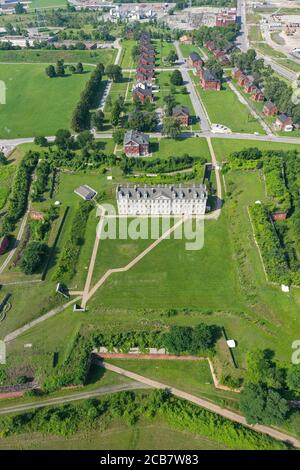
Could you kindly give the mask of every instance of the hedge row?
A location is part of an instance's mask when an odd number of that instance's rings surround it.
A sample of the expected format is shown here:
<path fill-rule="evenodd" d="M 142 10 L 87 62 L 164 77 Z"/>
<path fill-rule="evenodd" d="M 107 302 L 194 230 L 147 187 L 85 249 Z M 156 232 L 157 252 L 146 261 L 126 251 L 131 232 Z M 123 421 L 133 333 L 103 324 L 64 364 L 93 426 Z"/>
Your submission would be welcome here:
<path fill-rule="evenodd" d="M 256 204 L 249 208 L 250 214 L 254 229 L 256 239 L 260 249 L 264 264 L 269 280 L 273 282 L 287 284 L 291 282 L 288 264 L 286 258 L 285 253 L 281 245 L 274 227 L 270 219 L 268 211 L 264 205 Z"/>
<path fill-rule="evenodd" d="M 82 201 L 74 216 L 71 228 L 70 233 L 62 251 L 54 276 L 54 280 L 61 282 L 65 282 L 71 280 L 76 271 L 76 267 L 81 247 L 84 242 L 84 236 L 89 214 L 94 206 L 92 202 Z"/>
<path fill-rule="evenodd" d="M 7 211 L 1 226 L 0 235 L 7 235 L 15 230 L 15 224 L 24 214 L 27 206 L 28 194 L 30 186 L 32 174 L 38 162 L 39 154 L 36 152 L 28 151 L 25 155 L 20 164 L 14 179 L 10 197 L 9 198 Z"/>
<path fill-rule="evenodd" d="M 263 166 L 265 178 L 266 182 L 267 194 L 277 200 L 281 210 L 287 211 L 290 207 L 291 203 L 290 194 L 286 187 L 284 176 L 284 172 L 283 163 L 282 159 L 275 156 L 269 156 L 264 158 L 263 162 Z"/>

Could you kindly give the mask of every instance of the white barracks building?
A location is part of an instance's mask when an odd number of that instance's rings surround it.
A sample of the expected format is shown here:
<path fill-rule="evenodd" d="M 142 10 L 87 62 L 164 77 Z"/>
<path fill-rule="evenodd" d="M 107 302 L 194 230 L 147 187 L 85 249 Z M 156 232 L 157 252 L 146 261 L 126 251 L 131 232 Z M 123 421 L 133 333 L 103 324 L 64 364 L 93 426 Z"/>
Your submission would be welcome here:
<path fill-rule="evenodd" d="M 117 203 L 118 207 L 118 211 L 120 215 L 186 215 L 204 215 L 206 210 L 207 194 L 206 186 L 202 184 L 187 187 L 180 185 L 158 185 L 154 186 L 146 185 L 142 186 L 132 185 L 123 186 L 119 185 L 116 190 Z"/>

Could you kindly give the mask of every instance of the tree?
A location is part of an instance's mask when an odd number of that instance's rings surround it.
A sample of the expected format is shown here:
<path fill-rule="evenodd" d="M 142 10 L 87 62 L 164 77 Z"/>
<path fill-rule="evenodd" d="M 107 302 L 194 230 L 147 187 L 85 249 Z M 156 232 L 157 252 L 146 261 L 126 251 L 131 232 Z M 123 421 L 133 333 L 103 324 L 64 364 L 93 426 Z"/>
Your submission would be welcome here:
<path fill-rule="evenodd" d="M 282 386 L 284 379 L 282 370 L 277 368 L 275 364 L 272 359 L 273 353 L 268 350 L 264 350 L 256 349 L 256 350 L 248 352 L 246 359 L 247 369 L 245 378 L 247 383 L 258 384 L 262 383 L 270 387 L 279 388 Z"/>
<path fill-rule="evenodd" d="M 200 323 L 194 328 L 192 338 L 192 342 L 191 351 L 196 354 L 200 351 L 201 351 L 212 348 L 212 347 L 214 343 L 214 338 L 212 332 L 212 330 L 210 326 L 203 323 Z"/>
<path fill-rule="evenodd" d="M 22 14 L 26 12 L 26 10 L 24 6 L 19 1 L 15 7 L 15 13 L 18 14 Z"/>
<path fill-rule="evenodd" d="M 221 65 L 216 59 L 212 58 L 206 62 L 206 68 L 212 72 L 215 76 L 217 79 L 221 80 L 223 76 L 224 71 Z"/>
<path fill-rule="evenodd" d="M 190 350 L 192 339 L 192 334 L 193 330 L 190 327 L 172 326 L 170 330 L 166 335 L 165 342 L 166 347 L 169 352 L 177 354 L 188 351 Z"/>
<path fill-rule="evenodd" d="M 85 130 L 78 134 L 76 141 L 79 147 L 82 148 L 91 143 L 94 139 L 94 137 L 89 130 Z"/>
<path fill-rule="evenodd" d="M 47 75 L 47 76 L 51 78 L 56 77 L 56 74 L 55 69 L 53 65 L 48 65 L 50 66 L 46 67 L 45 71 Z"/>
<path fill-rule="evenodd" d="M 7 163 L 7 159 L 2 151 L 0 151 L 0 165 L 6 165 Z"/>
<path fill-rule="evenodd" d="M 178 56 L 174 50 L 171 50 L 167 56 L 166 57 L 166 61 L 172 64 L 173 64 L 178 60 Z"/>
<path fill-rule="evenodd" d="M 163 121 L 163 126 L 162 131 L 163 135 L 165 135 L 173 139 L 177 139 L 179 136 L 181 132 L 181 125 L 180 121 L 171 117 L 165 117 Z"/>
<path fill-rule="evenodd" d="M 65 74 L 64 61 L 62 60 L 58 60 L 56 66 L 55 70 L 56 76 L 61 77 L 63 77 Z"/>
<path fill-rule="evenodd" d="M 69 130 L 61 129 L 56 132 L 55 143 L 60 149 L 68 149 L 73 141 L 72 140 L 71 134 Z"/>
<path fill-rule="evenodd" d="M 286 377 L 286 382 L 290 390 L 296 392 L 300 393 L 300 365 L 293 365 L 288 369 Z"/>
<path fill-rule="evenodd" d="M 83 64 L 80 62 L 78 64 L 77 62 L 76 69 L 76 73 L 81 74 L 84 72 Z"/>
<path fill-rule="evenodd" d="M 175 99 L 173 95 L 167 95 L 164 97 L 164 101 L 166 105 L 166 112 L 167 116 L 171 116 L 172 115 L 172 111 L 176 104 L 176 103 Z"/>
<path fill-rule="evenodd" d="M 120 66 L 116 65 L 111 65 L 111 64 L 107 66 L 105 72 L 108 76 L 109 78 L 115 82 L 121 82 L 123 77 L 122 73 L 122 69 Z"/>
<path fill-rule="evenodd" d="M 131 51 L 131 56 L 134 63 L 136 63 L 137 60 L 140 54 L 140 51 L 138 46 L 137 45 L 133 46 L 133 47 Z"/>
<path fill-rule="evenodd" d="M 271 425 L 278 425 L 282 424 L 288 412 L 288 401 L 281 397 L 280 393 L 272 388 L 268 389 L 265 385 L 257 384 L 247 384 L 243 389 L 240 395 L 240 410 L 245 415 L 246 419 L 249 424 L 255 424 L 257 423 Z"/>
<path fill-rule="evenodd" d="M 32 274 L 40 269 L 46 258 L 47 252 L 47 245 L 39 242 L 33 241 L 28 244 L 28 245 L 24 251 L 20 266 L 21 270 L 27 275 Z"/>
<path fill-rule="evenodd" d="M 48 145 L 48 141 L 47 141 L 46 137 L 42 136 L 36 136 L 34 140 L 34 143 L 39 146 L 44 147 Z"/>
<path fill-rule="evenodd" d="M 69 65 L 69 67 L 68 67 L 70 72 L 73 74 L 76 73 L 76 69 L 74 65 Z"/>
<path fill-rule="evenodd" d="M 116 129 L 113 133 L 113 139 L 116 144 L 119 145 L 123 144 L 124 134 L 125 136 L 125 130 L 123 129 Z"/>
<path fill-rule="evenodd" d="M 172 84 L 176 86 L 182 86 L 183 84 L 183 80 L 182 75 L 180 71 L 176 69 L 172 73 L 170 79 L 171 84 Z"/>
<path fill-rule="evenodd" d="M 104 114 L 102 110 L 98 110 L 94 113 L 93 114 L 91 120 L 92 126 L 96 128 L 97 130 L 101 130 L 102 126 L 103 126 L 104 118 Z"/>

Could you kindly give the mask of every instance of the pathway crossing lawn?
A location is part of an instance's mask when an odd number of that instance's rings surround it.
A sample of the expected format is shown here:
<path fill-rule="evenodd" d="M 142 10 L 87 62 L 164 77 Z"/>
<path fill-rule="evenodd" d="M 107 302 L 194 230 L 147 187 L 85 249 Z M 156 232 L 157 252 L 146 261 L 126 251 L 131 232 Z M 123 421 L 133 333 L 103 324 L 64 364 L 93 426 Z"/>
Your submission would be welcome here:
<path fill-rule="evenodd" d="M 240 102 L 232 90 L 230 90 L 227 84 L 223 83 L 221 91 L 204 91 L 200 85 L 197 86 L 197 89 L 210 118 L 211 122 L 215 124 L 221 124 L 227 126 L 234 132 L 250 133 L 259 132 L 261 135 L 265 133 L 258 121 L 251 116 L 250 112 L 246 106 Z M 199 78 L 192 75 L 192 77 L 195 83 L 199 83 Z"/>
<path fill-rule="evenodd" d="M 237 400 L 235 393 L 218 390 L 214 386 L 209 366 L 207 361 L 157 360 L 153 359 L 149 360 L 135 359 L 109 359 L 108 362 L 122 368 L 163 383 L 169 386 L 172 386 L 197 396 L 208 398 L 216 401 L 224 398 L 234 402 Z"/>
<path fill-rule="evenodd" d="M 127 425 L 123 422 L 117 421 L 110 422 L 102 431 L 99 429 L 78 433 L 68 439 L 57 436 L 53 436 L 38 434 L 24 434 L 17 436 L 12 436 L 1 440 L 0 449 L 14 450 L 16 449 L 37 450 L 92 450 L 97 451 L 102 450 L 139 450 L 148 449 L 191 450 L 195 449 L 202 450 L 227 450 L 225 446 L 205 437 L 186 431 L 175 429 L 161 419 L 152 421 L 142 419 L 135 425 Z"/>
<path fill-rule="evenodd" d="M 91 51 L 87 50 L 80 51 L 78 50 L 37 50 L 31 49 L 29 50 L 24 49 L 18 50 L 0 51 L 0 62 L 6 63 L 8 62 L 14 63 L 18 62 L 25 63 L 43 63 L 44 65 L 53 64 L 58 60 L 63 59 L 66 64 L 80 62 L 88 64 L 94 64 L 103 63 L 105 66 L 113 62 L 117 53 L 117 49 L 107 49 Z"/>
<path fill-rule="evenodd" d="M 221 161 L 228 159 L 229 155 L 233 152 L 253 147 L 257 147 L 261 150 L 282 150 L 286 151 L 293 150 L 299 150 L 299 144 L 286 143 L 272 142 L 253 140 L 231 139 L 219 138 L 215 138 L 211 140 L 218 160 Z"/>
<path fill-rule="evenodd" d="M 54 135 L 57 130 L 61 128 L 69 128 L 71 120 L 72 113 L 78 101 L 85 84 L 89 78 L 91 69 L 86 67 L 87 72 L 80 75 L 72 75 L 61 78 L 50 78 L 45 75 L 45 67 L 41 65 L 20 65 L 0 65 L 0 78 L 6 83 L 6 105 L 0 107 L 0 138 L 9 138 L 26 137 L 40 135 Z"/>

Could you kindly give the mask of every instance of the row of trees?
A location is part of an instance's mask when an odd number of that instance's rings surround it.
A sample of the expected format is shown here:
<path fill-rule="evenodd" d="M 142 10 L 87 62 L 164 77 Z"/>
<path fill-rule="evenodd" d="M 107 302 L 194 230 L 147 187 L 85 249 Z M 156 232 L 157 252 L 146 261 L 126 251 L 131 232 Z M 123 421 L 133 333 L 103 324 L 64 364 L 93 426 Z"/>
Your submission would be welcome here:
<path fill-rule="evenodd" d="M 104 66 L 100 62 L 91 74 L 90 78 L 87 83 L 84 90 L 81 95 L 78 103 L 73 113 L 72 119 L 71 126 L 76 132 L 79 132 L 90 128 L 90 110 L 96 103 L 99 97 L 101 80 L 104 72 Z"/>
<path fill-rule="evenodd" d="M 25 211 L 27 206 L 28 193 L 30 187 L 32 174 L 38 162 L 39 153 L 30 151 L 28 151 L 22 160 L 15 175 L 6 213 L 3 219 L 0 234 L 3 235 L 7 235 L 14 230 L 16 222 L 21 218 Z"/>

